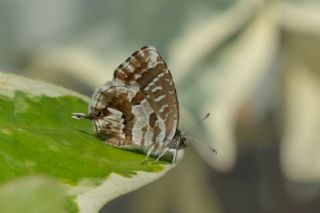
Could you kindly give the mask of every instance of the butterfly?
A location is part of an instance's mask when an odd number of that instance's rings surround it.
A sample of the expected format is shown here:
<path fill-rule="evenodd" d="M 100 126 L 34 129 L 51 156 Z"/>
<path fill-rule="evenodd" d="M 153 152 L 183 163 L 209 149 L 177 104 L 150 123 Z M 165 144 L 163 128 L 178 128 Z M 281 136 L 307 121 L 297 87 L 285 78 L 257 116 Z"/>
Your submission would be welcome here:
<path fill-rule="evenodd" d="M 165 62 L 155 48 L 151 46 L 145 46 L 135 52 L 124 62 L 118 66 L 114 73 L 113 79 L 108 81 L 94 92 L 89 108 L 88 114 L 78 113 L 73 113 L 73 118 L 80 119 L 88 119 L 92 121 L 94 126 L 94 131 L 99 135 L 112 135 L 105 142 L 110 145 L 124 149 L 138 149 L 142 150 L 146 153 L 146 157 L 145 161 L 152 155 L 157 157 L 156 162 L 168 152 L 172 154 L 172 162 L 176 161 L 178 151 L 186 146 L 186 137 L 183 136 L 178 128 L 179 120 L 179 104 L 175 86 L 170 72 Z"/>

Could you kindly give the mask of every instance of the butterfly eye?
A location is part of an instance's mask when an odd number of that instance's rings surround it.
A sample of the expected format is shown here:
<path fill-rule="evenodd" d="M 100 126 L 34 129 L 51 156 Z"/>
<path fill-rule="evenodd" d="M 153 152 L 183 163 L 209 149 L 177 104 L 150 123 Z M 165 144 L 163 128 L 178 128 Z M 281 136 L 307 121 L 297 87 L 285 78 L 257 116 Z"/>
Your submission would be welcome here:
<path fill-rule="evenodd" d="M 96 116 L 99 117 L 100 117 L 102 113 L 101 112 L 97 112 Z"/>

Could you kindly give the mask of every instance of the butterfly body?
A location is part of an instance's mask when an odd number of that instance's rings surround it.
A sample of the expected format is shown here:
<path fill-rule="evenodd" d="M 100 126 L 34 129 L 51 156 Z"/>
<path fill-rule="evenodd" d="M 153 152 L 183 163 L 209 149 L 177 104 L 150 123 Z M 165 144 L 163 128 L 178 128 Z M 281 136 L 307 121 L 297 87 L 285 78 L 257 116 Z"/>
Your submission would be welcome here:
<path fill-rule="evenodd" d="M 157 50 L 151 46 L 145 46 L 131 56 L 115 70 L 113 79 L 96 90 L 92 97 L 92 100 L 89 106 L 89 111 L 87 115 L 80 113 L 74 113 L 74 118 L 86 118 L 92 120 L 95 132 L 100 135 L 111 135 L 111 138 L 106 139 L 106 143 L 123 149 L 138 148 L 143 150 L 147 153 L 147 157 L 152 154 L 160 158 L 167 152 L 172 152 L 174 162 L 178 149 L 185 147 L 185 139 L 178 130 L 179 116 L 179 106 L 174 83 L 169 69 Z"/>

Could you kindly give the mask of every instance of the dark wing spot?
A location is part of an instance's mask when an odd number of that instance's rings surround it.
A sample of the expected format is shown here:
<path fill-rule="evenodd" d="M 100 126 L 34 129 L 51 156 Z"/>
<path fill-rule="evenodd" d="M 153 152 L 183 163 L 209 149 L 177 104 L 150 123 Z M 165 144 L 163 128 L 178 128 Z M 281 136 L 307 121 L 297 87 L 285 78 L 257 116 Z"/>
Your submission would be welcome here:
<path fill-rule="evenodd" d="M 155 113 L 153 112 L 154 113 L 150 114 L 149 119 L 149 124 L 151 128 L 154 128 L 156 120 L 157 120 L 157 117 Z"/>
<path fill-rule="evenodd" d="M 139 52 L 139 51 L 135 51 L 132 55 L 134 58 Z"/>
<path fill-rule="evenodd" d="M 131 101 L 132 105 L 137 105 L 141 103 L 141 102 L 145 97 L 143 93 L 144 92 L 139 91 L 132 99 Z"/>

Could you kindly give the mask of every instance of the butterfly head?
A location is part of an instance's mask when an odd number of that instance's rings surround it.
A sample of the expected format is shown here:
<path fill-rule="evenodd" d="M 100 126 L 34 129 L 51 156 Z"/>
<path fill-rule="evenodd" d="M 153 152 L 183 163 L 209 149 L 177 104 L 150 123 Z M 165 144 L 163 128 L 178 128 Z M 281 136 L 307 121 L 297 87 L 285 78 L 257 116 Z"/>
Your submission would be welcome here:
<path fill-rule="evenodd" d="M 179 140 L 178 148 L 185 148 L 187 145 L 187 138 L 182 135 L 180 135 L 180 142 Z"/>
<path fill-rule="evenodd" d="M 169 146 L 174 149 L 182 149 L 186 147 L 187 145 L 187 138 L 181 134 L 180 130 L 177 130 L 173 139 Z"/>

